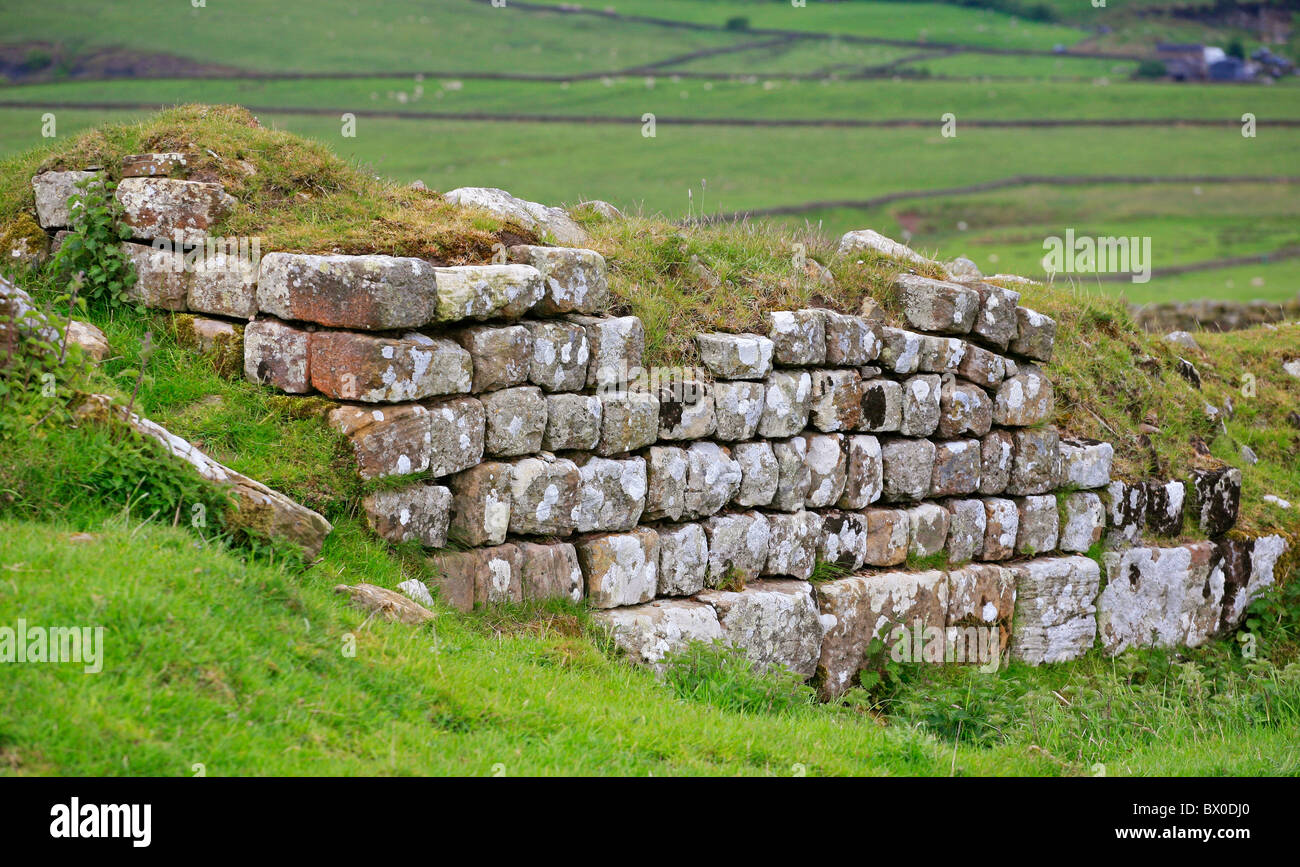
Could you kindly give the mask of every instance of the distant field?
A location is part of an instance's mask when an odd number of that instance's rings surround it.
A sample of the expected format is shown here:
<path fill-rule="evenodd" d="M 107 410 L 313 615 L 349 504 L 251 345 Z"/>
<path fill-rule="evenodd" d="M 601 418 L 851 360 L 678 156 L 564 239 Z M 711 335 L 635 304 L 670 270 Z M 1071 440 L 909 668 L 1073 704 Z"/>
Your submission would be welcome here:
<path fill-rule="evenodd" d="M 1300 82 L 1270 87 L 1196 87 L 1166 83 L 1119 82 L 1107 85 L 1032 81 L 975 82 L 919 81 L 804 81 L 759 76 L 750 82 L 677 80 L 666 74 L 569 82 L 535 82 L 399 78 L 257 81 L 235 80 L 136 80 L 62 83 L 0 87 L 0 100 L 178 103 L 185 102 L 237 103 L 258 106 L 384 110 L 398 112 L 468 112 L 623 116 L 640 123 L 641 115 L 775 119 L 918 119 L 932 121 L 938 129 L 942 114 L 954 112 L 960 126 L 962 119 L 1218 119 L 1235 124 L 1246 111 L 1260 119 L 1300 119 Z"/>
<path fill-rule="evenodd" d="M 590 196 L 673 218 L 843 201 L 962 186 L 1020 175 L 1296 175 L 1300 129 L 1268 125 L 1271 120 L 1300 121 L 1300 79 L 1265 87 L 1202 86 L 1130 81 L 1133 61 L 1051 55 L 1058 45 L 1095 50 L 1094 16 L 1070 14 L 1070 24 L 1044 24 L 948 3 L 811 2 L 806 6 L 737 0 L 608 0 L 590 7 L 613 15 L 581 14 L 458 0 L 395 0 L 370 9 L 351 0 L 222 1 L 197 10 L 158 0 L 112 5 L 52 0 L 19 16 L 0 12 L 7 43 L 57 38 L 80 52 L 111 45 L 264 72 L 343 73 L 432 70 L 462 73 L 590 75 L 658 62 L 655 71 L 570 81 L 485 80 L 459 75 L 350 78 L 68 81 L 0 87 L 0 101 L 33 103 L 31 108 L 0 108 L 0 155 L 38 145 L 42 103 L 122 104 L 122 110 L 55 109 L 61 136 L 102 121 L 146 114 L 134 104 L 235 103 L 256 107 L 264 122 L 316 138 L 375 172 L 444 189 L 466 185 L 495 185 L 544 202 L 571 202 Z M 1207 185 L 1198 195 L 1184 184 L 1039 188 L 896 201 L 885 207 L 817 207 L 774 219 L 817 226 L 828 235 L 870 225 L 947 256 L 969 254 L 987 271 L 1040 272 L 1042 238 L 1070 227 L 1096 235 L 1150 235 L 1158 268 L 1270 252 L 1300 243 L 1300 199 L 1294 186 Z M 1105 284 L 1103 289 L 1142 300 L 1177 295 L 1290 296 L 1298 290 L 1294 261 L 1165 277 L 1140 286 Z M 922 122 L 923 126 L 896 128 L 678 125 L 672 119 L 761 121 Z M 979 128 L 972 121 L 1170 121 L 1163 127 Z M 1123 14 L 1127 34 L 1168 27 L 1192 39 L 1199 24 L 1133 19 L 1122 0 L 1111 0 L 1104 20 Z M 498 122 L 369 116 L 365 113 L 498 115 Z M 851 78 L 856 72 L 888 66 L 936 78 Z M 945 42 L 1039 55 L 933 51 L 923 46 Z M 841 39 L 797 38 L 753 32 L 762 29 L 839 34 Z M 342 138 L 337 114 L 358 112 L 357 138 Z M 1245 112 L 1259 119 L 1258 138 L 1243 139 L 1238 126 Z M 956 115 L 957 137 L 940 136 L 941 117 Z M 658 119 L 655 138 L 642 137 L 642 115 Z M 631 21 L 628 15 L 682 22 L 686 27 Z M 1222 127 L 1180 126 L 1179 119 L 1219 121 Z M 925 45 L 868 44 L 856 38 L 921 42 Z M 697 73 L 743 75 L 736 80 L 702 80 Z M 614 123 L 569 123 L 568 117 L 616 119 Z M 529 114 L 559 117 L 555 123 L 528 122 Z M 791 76 L 833 75 L 840 79 L 802 80 Z"/>

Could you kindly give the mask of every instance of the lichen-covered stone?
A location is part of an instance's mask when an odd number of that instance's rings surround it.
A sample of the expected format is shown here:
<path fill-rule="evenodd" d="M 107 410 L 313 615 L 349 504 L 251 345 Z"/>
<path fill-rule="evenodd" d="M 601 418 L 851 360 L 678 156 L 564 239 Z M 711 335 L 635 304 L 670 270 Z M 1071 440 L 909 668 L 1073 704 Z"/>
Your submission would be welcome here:
<path fill-rule="evenodd" d="M 740 466 L 742 475 L 741 485 L 732 501 L 735 506 L 742 508 L 770 505 L 776 494 L 780 475 L 780 468 L 771 443 L 764 441 L 753 441 L 736 444 L 730 448 L 731 457 Z"/>
<path fill-rule="evenodd" d="M 867 364 L 877 357 L 880 347 L 880 325 L 863 317 L 843 314 L 828 310 L 820 310 L 824 328 L 826 349 L 825 364 L 838 367 L 855 367 Z"/>
<path fill-rule="evenodd" d="M 992 401 L 983 389 L 970 383 L 960 382 L 950 376 L 944 376 L 940 390 L 940 414 L 937 432 L 940 437 L 956 437 L 967 433 L 981 438 L 990 431 L 992 423 Z"/>
<path fill-rule="evenodd" d="M 838 370 L 815 370 L 811 372 L 810 425 L 818 430 L 825 432 L 845 431 L 857 428 L 862 420 L 861 376 L 857 370 L 842 369 Z"/>
<path fill-rule="evenodd" d="M 746 333 L 739 334 L 709 333 L 696 335 L 696 341 L 702 362 L 717 379 L 728 380 L 756 380 L 765 378 L 772 371 L 774 344 L 768 337 Z"/>
<path fill-rule="evenodd" d="M 770 536 L 770 530 L 767 518 L 761 513 L 751 512 L 716 515 L 703 522 L 708 541 L 709 565 L 706 583 L 710 588 L 744 583 L 756 579 L 766 566 Z"/>
<path fill-rule="evenodd" d="M 707 590 L 696 597 L 716 610 L 726 642 L 743 650 L 750 663 L 761 670 L 784 668 L 804 676 L 811 676 L 815 670 L 823 634 L 823 627 L 810 584 L 803 581 L 781 580 L 764 580 L 739 591 Z"/>
<path fill-rule="evenodd" d="M 480 397 L 486 414 L 485 450 L 487 454 L 500 457 L 518 456 L 540 451 L 547 421 L 547 402 L 540 389 L 534 386 L 521 386 L 487 393 Z"/>
<path fill-rule="evenodd" d="M 434 268 L 422 260 L 410 257 L 330 255 L 314 255 L 273 252 L 262 256 L 257 286 L 257 303 L 260 310 L 280 318 L 307 321 L 329 326 L 367 330 L 421 328 L 434 318 L 436 301 Z"/>
<path fill-rule="evenodd" d="M 777 364 L 792 366 L 811 366 L 825 363 L 826 355 L 825 326 L 821 311 L 807 309 L 796 311 L 781 311 L 768 313 L 767 317 L 770 328 L 769 335 L 774 347 L 774 358 Z"/>
<path fill-rule="evenodd" d="M 511 504 L 512 467 L 509 463 L 484 462 L 451 476 L 447 483 L 452 493 L 450 531 L 453 538 L 462 544 L 471 546 L 498 545 L 503 543 L 510 524 Z"/>
<path fill-rule="evenodd" d="M 288 393 L 301 394 L 312 391 L 310 371 L 310 345 L 311 335 L 308 331 L 271 318 L 252 321 L 246 326 L 244 336 L 244 374 L 249 381 L 272 386 Z"/>
<path fill-rule="evenodd" d="M 1062 551 L 1084 553 L 1101 540 L 1105 524 L 1105 510 L 1100 498 L 1096 493 L 1086 492 L 1078 492 L 1065 497 L 1061 505 L 1061 524 L 1060 537 L 1058 546 Z"/>
<path fill-rule="evenodd" d="M 987 495 L 1003 494 L 1009 481 L 1014 451 L 1014 440 L 1011 432 L 1006 430 L 993 430 L 981 438 L 981 471 L 979 493 Z"/>
<path fill-rule="evenodd" d="M 686 449 L 688 469 L 685 496 L 685 515 L 694 518 L 711 516 L 720 510 L 738 494 L 743 480 L 741 465 L 728 454 L 726 449 L 712 442 L 695 442 Z"/>
<path fill-rule="evenodd" d="M 137 276 L 135 283 L 126 290 L 126 298 L 150 308 L 178 311 L 187 309 L 189 292 L 193 281 L 193 272 L 184 270 L 183 257 L 178 257 L 173 251 L 127 242 L 121 245 L 121 249 L 131 261 Z"/>
<path fill-rule="evenodd" d="M 644 513 L 646 520 L 680 520 L 686 513 L 686 495 L 689 464 L 685 449 L 672 446 L 652 446 L 646 451 L 647 469 L 647 497 Z"/>
<path fill-rule="evenodd" d="M 593 620 L 609 629 L 616 645 L 624 651 L 629 659 L 661 672 L 664 668 L 663 661 L 669 655 L 683 650 L 693 642 L 708 643 L 725 640 L 713 606 L 691 600 L 663 599 L 641 605 L 597 611 L 592 614 Z"/>
<path fill-rule="evenodd" d="M 896 642 L 895 630 L 900 627 L 923 634 L 928 629 L 936 629 L 941 636 L 946 625 L 948 604 L 948 581 L 943 571 L 887 572 L 864 576 L 853 576 L 820 584 L 816 588 L 819 607 L 826 625 L 817 666 L 819 694 L 828 699 L 841 695 L 855 684 L 859 672 L 869 664 L 867 652 L 873 640 L 879 638 L 888 645 Z"/>
<path fill-rule="evenodd" d="M 694 523 L 659 526 L 659 564 L 657 594 L 661 596 L 691 596 L 704 589 L 708 570 L 709 553 L 706 533 L 701 525 Z"/>
<path fill-rule="evenodd" d="M 771 502 L 771 508 L 782 511 L 794 511 L 804 507 L 811 487 L 811 473 L 807 463 L 807 440 L 803 437 L 794 437 L 790 439 L 773 442 L 772 447 L 777 464 L 778 476 L 776 491 Z"/>
<path fill-rule="evenodd" d="M 982 499 L 985 512 L 985 531 L 982 551 L 979 555 L 979 560 L 994 561 L 1009 559 L 1014 555 L 1019 534 L 1019 510 L 1014 500 L 990 497 Z"/>
<path fill-rule="evenodd" d="M 533 345 L 530 330 L 521 325 L 503 327 L 475 326 L 463 329 L 452 336 L 466 352 L 472 364 L 472 391 L 476 393 L 522 385 L 528 381 L 533 354 Z"/>
<path fill-rule="evenodd" d="M 1008 377 L 998 388 L 994 396 L 993 421 L 997 425 L 1018 426 L 1029 426 L 1050 420 L 1054 410 L 1054 393 L 1050 381 L 1036 366 L 1027 364 L 1019 366 L 1015 374 Z"/>
<path fill-rule="evenodd" d="M 602 418 L 602 404 L 598 396 L 570 393 L 546 394 L 546 426 L 542 441 L 543 448 L 548 451 L 589 450 L 596 446 L 600 438 Z"/>
<path fill-rule="evenodd" d="M 912 274 L 903 274 L 894 279 L 894 287 L 900 298 L 904 316 L 911 326 L 921 331 L 960 334 L 971 332 L 980 305 L 980 298 L 976 291 L 960 284 L 940 281 Z"/>
<path fill-rule="evenodd" d="M 822 527 L 817 545 L 816 560 L 833 564 L 843 570 L 853 573 L 864 566 L 868 551 L 868 529 L 866 515 L 862 512 L 831 510 L 823 514 Z"/>
<path fill-rule="evenodd" d="M 895 380 L 876 379 L 862 382 L 861 387 L 861 418 L 859 429 L 875 433 L 898 432 L 902 424 L 903 386 Z"/>
<path fill-rule="evenodd" d="M 803 430 L 807 423 L 810 411 L 811 377 L 807 371 L 775 371 L 767 377 L 763 411 L 758 428 L 758 435 L 768 438 L 778 438 L 794 436 Z"/>
<path fill-rule="evenodd" d="M 1019 514 L 1016 544 L 1016 552 L 1024 556 L 1031 557 L 1055 550 L 1059 535 L 1059 522 L 1060 518 L 1055 497 L 1051 495 L 1024 496 L 1015 500 Z"/>
<path fill-rule="evenodd" d="M 521 459 L 513 463 L 511 482 L 511 504 L 509 530 L 513 534 L 566 536 L 574 530 L 574 514 L 580 503 L 581 474 L 575 463 L 570 460 L 545 455 Z"/>
<path fill-rule="evenodd" d="M 1002 356 L 974 344 L 968 343 L 957 367 L 958 374 L 973 383 L 985 387 L 995 387 L 1004 379 L 1007 370 L 1006 361 Z"/>
<path fill-rule="evenodd" d="M 574 316 L 571 321 L 585 328 L 590 359 L 586 383 L 590 387 L 615 388 L 622 390 L 635 380 L 640 373 L 645 345 L 644 324 L 636 316 L 606 317 Z"/>
<path fill-rule="evenodd" d="M 1183 622 L 1184 604 L 1189 615 L 1204 601 L 1209 576 L 1208 548 L 1200 552 L 1206 556 L 1197 571 L 1192 568 L 1193 552 L 1189 547 L 1180 546 L 1168 548 L 1134 547 L 1123 552 L 1106 554 L 1107 583 L 1097 602 L 1097 624 L 1103 650 L 1110 655 L 1115 655 L 1131 647 L 1174 647 L 1187 642 L 1190 622 Z M 1222 571 L 1216 582 L 1222 599 Z"/>
<path fill-rule="evenodd" d="M 441 322 L 456 322 L 469 319 L 480 320 L 499 318 L 504 319 L 518 319 L 543 298 L 545 288 L 540 273 L 530 265 L 514 264 L 471 265 L 434 268 L 436 309 L 434 318 Z"/>
<path fill-rule="evenodd" d="M 716 431 L 717 419 L 713 390 L 703 379 L 676 379 L 671 383 L 661 386 L 658 391 L 659 407 L 659 438 L 671 440 L 693 440 L 710 436 Z"/>
<path fill-rule="evenodd" d="M 344 405 L 330 412 L 329 418 L 331 425 L 349 438 L 357 461 L 360 477 L 366 479 L 428 471 L 431 462 L 432 436 L 428 409 L 418 403 L 374 408 Z"/>
<path fill-rule="evenodd" d="M 1016 311 L 1021 295 L 1015 291 L 983 282 L 969 284 L 980 296 L 980 307 L 972 329 L 973 333 L 983 338 L 991 344 L 1004 350 L 1017 335 Z"/>
<path fill-rule="evenodd" d="M 522 323 L 532 337 L 532 350 L 527 373 L 527 380 L 549 392 L 565 392 L 578 391 L 585 387 L 589 370 L 590 356 L 586 328 L 578 324 L 560 320 L 530 321 Z"/>
<path fill-rule="evenodd" d="M 500 188 L 462 187 L 445 192 L 442 197 L 447 203 L 484 210 L 500 219 L 512 222 L 525 229 L 544 235 L 549 235 L 557 244 L 580 245 L 587 242 L 587 232 L 562 209 L 519 198 Z"/>
<path fill-rule="evenodd" d="M 654 395 L 644 392 L 628 390 L 602 391 L 599 395 L 602 409 L 601 432 L 595 451 L 603 455 L 613 455 L 635 450 L 654 443 L 657 439 L 659 427 L 659 402 Z"/>
<path fill-rule="evenodd" d="M 848 448 L 847 438 L 839 434 L 813 434 L 805 437 L 806 443 L 805 461 L 809 471 L 809 490 L 804 503 L 811 508 L 822 508 L 833 505 L 838 501 L 844 492 L 847 480 Z"/>
<path fill-rule="evenodd" d="M 1100 588 L 1100 569 L 1094 561 L 1082 556 L 1038 558 L 1009 566 L 1016 578 L 1016 609 L 1011 644 L 1012 658 L 1034 665 L 1072 660 L 1084 655 L 1092 646 L 1097 630 L 1095 599 Z"/>
<path fill-rule="evenodd" d="M 1147 491 L 1144 483 L 1132 483 L 1116 479 L 1107 486 L 1104 500 L 1107 510 L 1107 523 L 1109 528 L 1106 535 L 1107 548 L 1115 549 L 1127 547 L 1137 543 L 1140 539 L 1146 516 Z"/>
<path fill-rule="evenodd" d="M 1061 457 L 1059 447 L 1059 435 L 1054 427 L 1019 429 L 1013 432 L 1013 456 L 1010 476 L 1005 491 L 1013 495 L 1042 494 L 1056 487 L 1061 476 Z"/>
<path fill-rule="evenodd" d="M 837 257 L 848 257 L 865 255 L 869 257 L 882 256 L 898 259 L 912 265 L 931 265 L 935 264 L 902 243 L 893 240 L 871 229 L 849 231 L 841 237 L 837 252 Z"/>
<path fill-rule="evenodd" d="M 922 335 L 901 329 L 885 326 L 881 333 L 881 348 L 878 354 L 879 364 L 884 368 L 900 375 L 906 375 L 916 372 L 919 365 L 922 342 Z"/>
<path fill-rule="evenodd" d="M 902 420 L 899 431 L 906 436 L 925 437 L 934 434 L 937 429 L 940 415 L 941 379 L 936 375 L 916 375 L 903 382 L 902 399 Z"/>
<path fill-rule="evenodd" d="M 1113 446 L 1109 443 L 1077 437 L 1061 437 L 1059 446 L 1062 463 L 1062 484 L 1084 489 L 1102 488 L 1110 483 L 1110 473 L 1114 451 Z"/>
<path fill-rule="evenodd" d="M 430 434 L 430 460 L 427 468 L 430 475 L 437 477 L 455 473 L 475 465 L 481 461 L 485 450 L 485 407 L 479 400 L 471 397 L 457 397 L 444 399 L 426 404 L 429 410 L 427 417 Z"/>
<path fill-rule="evenodd" d="M 1050 317 L 1019 305 L 1016 309 L 1017 334 L 1009 344 L 1010 351 L 1040 361 L 1046 362 L 1051 360 L 1057 325 L 1056 321 Z"/>
<path fill-rule="evenodd" d="M 921 335 L 921 349 L 918 364 L 918 371 L 924 373 L 956 374 L 966 353 L 967 343 L 959 338 L 933 335 Z"/>
<path fill-rule="evenodd" d="M 524 601 L 555 599 L 567 599 L 574 602 L 581 601 L 583 592 L 583 577 L 576 551 L 573 545 L 566 543 L 543 544 L 520 541 L 517 545 L 522 565 L 521 578 L 522 597 Z"/>
<path fill-rule="evenodd" d="M 391 622 L 398 622 L 418 627 L 435 619 L 436 615 L 419 602 L 402 593 L 365 583 L 354 585 L 339 584 L 335 586 L 334 592 L 348 595 L 350 603 L 353 607 Z"/>
<path fill-rule="evenodd" d="M 542 276 L 545 291 L 535 311 L 543 316 L 568 313 L 601 313 L 609 303 L 609 292 L 606 261 L 597 251 L 581 248 L 520 245 L 509 248 L 512 261 L 533 266 Z"/>
<path fill-rule="evenodd" d="M 940 497 L 975 493 L 979 489 L 981 461 L 981 451 L 979 439 L 962 439 L 935 442 L 934 460 L 929 494 Z"/>
<path fill-rule="evenodd" d="M 122 158 L 121 177 L 167 177 L 184 176 L 193 157 L 181 152 L 161 152 L 155 153 L 127 155 Z"/>
<path fill-rule="evenodd" d="M 618 461 L 592 455 L 579 464 L 580 479 L 579 498 L 573 517 L 574 527 L 579 532 L 608 531 L 628 531 L 635 528 L 643 513 L 647 490 L 647 472 L 645 458 L 633 456 Z"/>
<path fill-rule="evenodd" d="M 1145 484 L 1146 494 L 1145 527 L 1151 533 L 1159 536 L 1176 537 L 1182 533 L 1184 522 L 1185 487 L 1182 481 L 1172 481 L 1166 482 L 1152 481 Z"/>
<path fill-rule="evenodd" d="M 627 533 L 606 534 L 583 538 L 575 544 L 586 583 L 586 596 L 594 608 L 609 608 L 646 602 L 652 599 L 656 591 L 658 578 L 659 544 L 657 531 L 643 527 Z"/>
<path fill-rule="evenodd" d="M 1005 651 L 1010 635 L 1016 600 L 1016 584 L 1014 572 L 1004 567 L 990 564 L 972 564 L 948 573 L 948 600 L 947 627 L 950 658 L 960 662 L 990 664 Z M 968 627 L 983 627 L 972 639 Z"/>
<path fill-rule="evenodd" d="M 363 498 L 362 503 L 370 528 L 383 538 L 397 543 L 415 541 L 426 547 L 439 548 L 446 545 L 452 495 L 448 488 L 435 485 L 417 484 L 402 489 L 377 491 Z"/>
<path fill-rule="evenodd" d="M 946 547 L 949 563 L 959 564 L 968 562 L 983 554 L 987 519 L 983 501 L 976 499 L 951 499 L 942 503 L 949 513 L 950 519 Z"/>
<path fill-rule="evenodd" d="M 1274 534 L 1241 541 L 1224 540 L 1218 544 L 1222 556 L 1225 581 L 1221 629 L 1233 629 L 1241 623 L 1250 604 L 1275 583 L 1277 563 L 1289 546 L 1281 535 Z"/>
<path fill-rule="evenodd" d="M 522 585 L 523 562 L 519 548 L 512 543 L 488 548 L 479 548 L 458 552 L 445 552 L 430 558 L 434 573 L 433 584 L 439 588 L 442 600 L 458 610 L 469 611 L 476 605 L 521 602 L 523 598 Z"/>
<path fill-rule="evenodd" d="M 931 557 L 944 551 L 951 520 L 950 514 L 943 506 L 933 503 L 923 503 L 907 509 L 909 532 L 909 554 L 919 558 Z"/>
<path fill-rule="evenodd" d="M 399 338 L 386 338 L 363 333 L 340 331 L 318 331 L 310 334 L 310 365 L 311 384 L 322 393 L 334 399 L 370 403 L 400 403 L 441 395 L 470 392 L 473 373 L 470 353 L 452 341 L 416 333 L 405 334 Z"/>
<path fill-rule="evenodd" d="M 130 228 L 134 239 L 174 239 L 188 245 L 202 242 L 210 228 L 226 216 L 238 202 L 226 192 L 221 184 L 156 177 L 152 178 L 124 178 L 119 183 L 114 195 L 123 208 L 122 221 Z"/>
<path fill-rule="evenodd" d="M 1200 531 L 1208 536 L 1220 536 L 1235 526 L 1238 515 L 1241 491 L 1241 471 L 1232 467 L 1225 467 L 1213 470 L 1193 470 L 1190 486 L 1192 505 Z"/>
<path fill-rule="evenodd" d="M 889 501 L 920 500 L 929 493 L 932 480 L 936 449 L 935 444 L 929 440 L 908 438 L 887 438 L 881 440 L 882 462 L 883 467 L 882 500 Z"/>
<path fill-rule="evenodd" d="M 845 438 L 847 450 L 846 476 L 844 490 L 837 503 L 840 508 L 852 510 L 862 509 L 878 500 L 882 494 L 883 478 L 883 464 L 881 446 L 876 437 L 868 435 L 850 435 Z"/>
<path fill-rule="evenodd" d="M 31 181 L 34 193 L 37 218 L 41 227 L 47 229 L 57 229 L 71 227 L 73 223 L 68 201 L 72 195 L 84 193 L 77 185 L 91 178 L 97 177 L 100 173 L 92 171 L 48 171 L 34 176 Z"/>
<path fill-rule="evenodd" d="M 768 576 L 782 576 L 806 580 L 812 576 L 816 561 L 817 549 L 822 530 L 822 517 L 816 512 L 801 510 L 790 513 L 771 514 L 767 516 L 769 538 L 767 560 L 761 574 Z"/>
<path fill-rule="evenodd" d="M 723 441 L 737 441 L 750 439 L 756 434 L 763 412 L 765 393 L 764 383 L 749 381 L 718 381 L 711 385 L 716 418 L 716 437 Z"/>
<path fill-rule="evenodd" d="M 865 564 L 880 567 L 899 565 L 906 560 L 910 542 L 910 521 L 906 510 L 875 508 L 866 510 L 864 514 L 867 524 L 867 546 L 864 558 Z"/>

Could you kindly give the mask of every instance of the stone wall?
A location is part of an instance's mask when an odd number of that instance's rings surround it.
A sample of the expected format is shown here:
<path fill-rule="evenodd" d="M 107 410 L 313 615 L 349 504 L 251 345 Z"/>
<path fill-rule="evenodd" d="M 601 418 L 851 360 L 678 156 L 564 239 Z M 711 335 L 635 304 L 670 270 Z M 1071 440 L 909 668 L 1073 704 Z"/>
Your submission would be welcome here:
<path fill-rule="evenodd" d="M 1271 582 L 1282 540 L 1229 541 L 1240 494 L 1240 474 L 1229 467 L 1183 480 L 1112 480 L 1112 446 L 1057 430 L 1050 367 L 1057 323 L 1020 304 L 1019 292 L 971 274 L 936 280 L 906 273 L 895 280 L 901 320 L 816 309 L 767 312 L 765 334 L 696 334 L 699 367 L 672 371 L 643 370 L 645 330 L 636 316 L 610 316 L 607 264 L 598 252 L 574 247 L 516 246 L 501 264 L 438 267 L 414 258 L 267 253 L 256 266 L 224 261 L 180 273 L 145 243 L 183 230 L 198 240 L 228 197 L 212 184 L 155 178 L 118 189 L 139 242 L 129 245 L 141 278 L 133 291 L 148 306 L 193 314 L 196 335 L 242 330 L 245 377 L 290 394 L 315 394 L 337 402 L 327 421 L 351 441 L 361 478 L 389 480 L 361 504 L 377 535 L 429 548 L 438 595 L 455 608 L 559 596 L 587 602 L 633 659 L 652 666 L 692 639 L 727 641 L 761 665 L 782 665 L 813 678 L 828 698 L 854 684 L 869 644 L 899 625 L 935 632 L 949 648 L 967 626 L 996 635 L 995 652 L 1037 664 L 1072 659 L 1099 645 L 1112 654 L 1137 645 L 1197 644 L 1239 621 L 1249 600 Z M 65 172 L 34 178 L 42 225 L 56 232 L 68 219 L 56 206 Z M 918 255 L 869 231 L 844 236 L 840 256 L 868 247 L 915 263 Z M 403 590 L 420 600 L 430 589 L 408 581 Z M 1164 546 L 1143 546 L 1144 534 L 1169 539 Z M 1189 532 L 1214 540 L 1179 544 Z"/>
<path fill-rule="evenodd" d="M 1300 294 L 1292 299 L 1280 302 L 1251 301 L 1247 302 L 1208 299 L 1198 301 L 1157 303 L 1133 307 L 1134 319 L 1147 331 L 1161 334 L 1173 331 L 1233 331 L 1300 318 Z"/>

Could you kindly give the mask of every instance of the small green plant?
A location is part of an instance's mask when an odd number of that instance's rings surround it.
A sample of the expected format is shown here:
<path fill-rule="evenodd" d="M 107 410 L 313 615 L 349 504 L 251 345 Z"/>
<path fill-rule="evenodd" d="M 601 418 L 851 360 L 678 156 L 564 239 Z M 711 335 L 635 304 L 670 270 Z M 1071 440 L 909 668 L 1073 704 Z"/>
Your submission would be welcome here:
<path fill-rule="evenodd" d="M 701 702 L 725 709 L 747 713 L 784 714 L 814 704 L 815 693 L 798 674 L 782 668 L 759 672 L 747 657 L 742 649 L 719 642 L 707 643 L 695 641 L 664 659 L 665 682 L 683 699 Z"/>
<path fill-rule="evenodd" d="M 116 183 L 92 176 L 77 183 L 78 191 L 68 199 L 74 229 L 64 240 L 52 262 L 52 267 L 58 274 L 80 276 L 82 295 L 93 305 L 117 306 L 127 303 L 130 288 L 138 277 L 121 243 L 130 237 L 132 231 L 122 220 L 122 207 L 113 194 Z"/>
<path fill-rule="evenodd" d="M 838 579 L 850 574 L 851 570 L 835 562 L 822 560 L 818 560 L 809 579 L 811 583 L 818 584 Z"/>

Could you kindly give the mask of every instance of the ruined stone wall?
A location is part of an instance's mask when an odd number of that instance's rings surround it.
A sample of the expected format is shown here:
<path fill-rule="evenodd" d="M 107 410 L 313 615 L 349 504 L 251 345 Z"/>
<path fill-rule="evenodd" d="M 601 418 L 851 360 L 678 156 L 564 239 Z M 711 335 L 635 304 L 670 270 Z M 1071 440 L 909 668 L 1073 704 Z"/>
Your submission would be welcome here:
<path fill-rule="evenodd" d="M 836 696 L 854 683 L 869 644 L 899 626 L 937 633 L 950 656 L 963 628 L 982 627 L 996 638 L 992 651 L 1035 663 L 1074 659 L 1099 644 L 1112 654 L 1134 645 L 1194 645 L 1241 619 L 1246 602 L 1271 582 L 1282 540 L 1228 541 L 1240 495 L 1240 474 L 1229 467 L 1183 480 L 1112 480 L 1112 446 L 1057 430 L 1050 367 L 1057 324 L 1020 304 L 1019 292 L 972 275 L 940 281 L 905 273 L 896 281 L 901 321 L 815 309 L 767 312 L 765 334 L 696 334 L 700 367 L 684 371 L 643 371 L 644 325 L 634 316 L 608 316 L 607 264 L 599 253 L 577 247 L 516 246 L 505 263 L 440 268 L 414 258 L 268 253 L 256 264 L 220 261 L 178 273 L 147 241 L 209 226 L 225 195 L 216 185 L 153 178 L 118 189 L 140 243 L 130 245 L 141 278 L 133 291 L 148 306 L 200 314 L 191 324 L 200 341 L 241 332 L 246 378 L 290 394 L 323 396 L 338 403 L 327 421 L 351 441 L 361 478 L 389 480 L 362 503 L 376 534 L 429 549 L 435 588 L 408 580 L 403 592 L 428 602 L 430 589 L 455 608 L 557 596 L 587 601 L 633 659 L 652 666 L 692 639 L 729 641 L 761 665 L 782 665 L 816 679 L 824 696 Z M 870 232 L 845 235 L 840 256 L 866 248 L 914 261 L 917 254 Z M 34 178 L 38 202 L 58 201 L 60 173 Z M 1209 541 L 1144 547 L 1143 533 L 1175 540 L 1187 530 Z M 53 232 L 68 221 L 46 206 L 40 221 Z"/>
<path fill-rule="evenodd" d="M 1197 301 L 1156 303 L 1133 307 L 1134 318 L 1145 331 L 1164 334 L 1173 331 L 1233 331 L 1300 318 L 1300 295 L 1287 301 L 1277 302 L 1254 301 L 1242 302 L 1209 299 Z"/>

